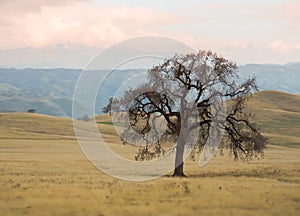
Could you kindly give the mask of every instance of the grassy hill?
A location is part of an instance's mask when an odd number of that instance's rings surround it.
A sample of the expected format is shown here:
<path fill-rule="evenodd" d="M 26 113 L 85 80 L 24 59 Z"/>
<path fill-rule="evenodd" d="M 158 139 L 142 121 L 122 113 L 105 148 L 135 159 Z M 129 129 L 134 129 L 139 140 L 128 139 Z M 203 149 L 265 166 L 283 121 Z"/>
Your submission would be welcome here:
<path fill-rule="evenodd" d="M 262 131 L 270 140 L 269 141 L 270 144 L 287 146 L 300 145 L 300 95 L 290 94 L 282 92 L 276 91 L 264 91 L 254 94 L 248 103 L 247 109 L 255 114 L 255 120 Z"/>
<path fill-rule="evenodd" d="M 254 94 L 246 104 L 246 109 L 254 114 L 254 118 L 253 121 L 255 121 L 261 130 L 264 135 L 269 138 L 268 143 L 272 145 L 291 146 L 300 146 L 300 95 L 296 94 L 290 94 L 283 92 L 270 90 L 266 90 Z M 107 114 L 96 117 L 97 122 L 108 125 L 106 128 L 106 131 L 113 130 L 112 126 L 109 127 L 110 118 Z"/>
<path fill-rule="evenodd" d="M 69 119 L 62 118 L 33 113 L 0 113 L 0 139 L 29 139 L 27 138 L 34 139 L 74 139 L 74 133 L 72 121 Z"/>
<path fill-rule="evenodd" d="M 268 143 L 273 145 L 290 146 L 300 146 L 300 95 L 295 95 L 277 91 L 263 91 L 255 94 L 253 96 L 247 103 L 247 109 L 255 114 L 254 121 L 258 124 L 264 135 L 268 137 L 269 139 Z M 25 136 L 29 133 L 41 136 L 49 136 L 54 137 L 64 136 L 73 137 L 74 135 L 72 120 L 69 119 L 30 113 L 3 113 L 0 117 L 0 138 L 15 136 L 19 135 Z M 116 136 L 108 114 L 95 117 L 101 132 L 110 136 Z M 113 139 L 116 141 L 119 139 L 115 138 Z"/>

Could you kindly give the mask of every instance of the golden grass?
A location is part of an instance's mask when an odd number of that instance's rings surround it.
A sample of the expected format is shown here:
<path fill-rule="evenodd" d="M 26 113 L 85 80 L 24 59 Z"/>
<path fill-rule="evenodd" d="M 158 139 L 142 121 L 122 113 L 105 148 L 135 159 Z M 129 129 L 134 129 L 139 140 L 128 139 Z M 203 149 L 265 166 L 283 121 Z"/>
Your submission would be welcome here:
<path fill-rule="evenodd" d="M 22 138 L 22 134 L 27 135 L 26 133 L 31 133 L 32 135 L 43 136 L 50 138 L 51 137 L 63 136 L 68 137 L 74 137 L 74 133 L 72 120 L 68 119 L 49 116 L 33 113 L 0 113 L 0 131 L 8 131 L 11 133 L 15 133 L 13 137 Z M 1 138 L 5 138 L 5 134 L 7 134 L 2 132 L 0 135 Z M 9 133 L 6 137 L 9 138 Z"/>
<path fill-rule="evenodd" d="M 1 175 L 0 182 L 2 186 L 0 190 L 0 207 L 2 215 L 21 215 L 25 214 L 34 215 L 128 215 L 225 215 L 298 215 L 300 210 L 300 171 L 299 166 L 300 149 L 271 146 L 266 152 L 266 159 L 249 163 L 233 162 L 224 157 L 215 157 L 213 161 L 203 168 L 197 167 L 195 163 L 189 160 L 186 163 L 186 173 L 188 178 L 174 178 L 166 176 L 156 180 L 144 182 L 127 182 L 110 177 L 95 168 L 82 154 L 76 142 L 72 140 L 45 140 L 41 142 L 37 140 L 0 140 L 0 158 L 1 162 L 0 171 Z"/>
<path fill-rule="evenodd" d="M 275 133 L 276 129 L 270 129 L 270 133 L 264 132 L 270 139 L 268 147 L 263 160 L 255 160 L 249 163 L 234 162 L 227 157 L 216 157 L 208 164 L 200 169 L 196 163 L 188 159 L 185 164 L 185 172 L 189 178 L 171 178 L 170 174 L 155 180 L 143 182 L 129 182 L 113 178 L 101 172 L 90 163 L 82 153 L 73 135 L 72 122 L 68 119 L 63 119 L 35 114 L 13 113 L 15 114 L 0 114 L 0 215 L 154 215 L 296 215 L 300 215 L 300 157 L 299 136 L 292 132 L 286 133 Z M 111 125 L 103 124 L 97 124 L 105 140 L 112 150 L 126 158 L 131 159 L 136 152 L 136 147 L 131 145 L 122 145 Z M 96 118 L 98 122 L 109 122 L 109 115 L 104 115 Z M 282 129 L 288 129 L 288 125 L 280 126 L 275 118 L 275 125 Z M 294 143 L 293 147 L 289 147 L 288 143 Z M 280 114 L 282 107 L 275 112 Z M 263 102 L 257 101 L 263 107 Z M 294 132 L 299 129 L 291 128 Z M 268 115 L 269 110 L 263 112 Z"/>
<path fill-rule="evenodd" d="M 300 95 L 295 95 L 277 91 L 263 91 L 255 94 L 247 104 L 247 109 L 255 114 L 254 120 L 258 125 L 265 136 L 269 138 L 269 143 L 272 144 L 284 146 L 300 146 Z"/>

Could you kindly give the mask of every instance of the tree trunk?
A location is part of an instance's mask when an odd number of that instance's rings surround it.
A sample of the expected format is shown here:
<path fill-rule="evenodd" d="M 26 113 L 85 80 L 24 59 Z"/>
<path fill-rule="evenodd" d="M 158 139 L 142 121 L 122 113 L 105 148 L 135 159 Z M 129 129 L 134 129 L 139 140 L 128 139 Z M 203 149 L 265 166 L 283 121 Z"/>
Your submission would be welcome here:
<path fill-rule="evenodd" d="M 186 177 L 186 176 L 183 171 L 183 167 L 184 163 L 182 162 L 179 166 L 174 169 L 174 172 L 172 176 L 175 177 Z"/>
<path fill-rule="evenodd" d="M 181 142 L 177 144 L 176 150 L 175 163 L 175 167 L 174 172 L 172 176 L 175 177 L 186 177 L 183 171 L 184 162 L 183 161 L 184 145 L 185 144 Z"/>
<path fill-rule="evenodd" d="M 180 128 L 179 137 L 177 141 L 176 150 L 175 161 L 175 165 L 174 172 L 172 176 L 175 177 L 186 177 L 183 170 L 184 163 L 183 159 L 184 153 L 184 149 L 186 142 L 188 139 L 188 129 L 187 131 L 188 126 L 187 122 L 187 118 L 185 118 L 186 115 L 183 111 L 183 116 L 182 114 L 179 118 L 178 116 L 178 128 Z M 183 107 L 182 110 L 184 110 Z"/>

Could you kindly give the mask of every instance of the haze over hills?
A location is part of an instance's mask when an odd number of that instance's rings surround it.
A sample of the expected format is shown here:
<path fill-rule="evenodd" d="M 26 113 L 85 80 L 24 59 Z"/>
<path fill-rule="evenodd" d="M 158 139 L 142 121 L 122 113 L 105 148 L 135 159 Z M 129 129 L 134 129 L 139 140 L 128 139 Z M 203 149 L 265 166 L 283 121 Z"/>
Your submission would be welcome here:
<path fill-rule="evenodd" d="M 11 112 L 9 111 L 25 112 L 29 109 L 35 109 L 39 113 L 57 116 L 71 117 L 72 113 L 72 99 L 77 80 L 82 71 L 78 69 L 66 69 L 62 68 L 52 69 L 30 69 L 32 68 L 20 69 L 11 68 L 7 69 L 3 68 L 0 71 L 0 112 Z M 295 62 L 283 65 L 259 64 L 240 65 L 240 78 L 242 79 L 253 76 L 257 77 L 259 88 L 261 90 L 276 90 L 294 94 L 300 94 L 300 63 Z M 145 69 L 130 69 L 125 70 L 116 70 L 109 74 L 101 88 L 105 97 L 97 97 L 96 101 L 95 110 L 96 114 L 100 114 L 103 107 L 107 104 L 109 97 L 113 96 L 117 89 L 129 78 L 147 70 Z M 104 75 L 108 72 L 105 70 L 98 70 Z"/>
<path fill-rule="evenodd" d="M 101 49 L 84 46 L 77 46 L 69 44 L 54 44 L 39 48 L 27 47 L 16 49 L 4 50 L 0 50 L 0 60 L 1 58 L 0 67 L 3 68 L 8 68 L 12 66 L 19 68 L 25 68 L 29 67 L 36 68 L 57 68 L 63 65 L 67 68 L 81 68 L 85 67 L 86 63 L 98 53 Z"/>
<path fill-rule="evenodd" d="M 77 69 L 65 69 L 61 68 L 55 69 L 0 69 L 0 112 L 25 112 L 29 109 L 35 109 L 38 113 L 64 117 L 72 117 L 72 105 L 73 95 L 77 80 L 79 77 L 82 71 Z M 110 74 L 107 78 L 108 81 L 103 84 L 102 89 L 105 98 L 97 98 L 96 103 L 96 113 L 101 113 L 103 107 L 107 104 L 108 100 L 122 83 L 125 79 L 145 70 L 137 69 L 131 70 L 117 70 Z M 99 70 L 98 73 L 105 75 L 107 71 L 105 70 Z"/>
<path fill-rule="evenodd" d="M 256 76 L 260 90 L 277 90 L 286 92 L 290 93 L 299 94 L 300 92 L 300 84 L 299 86 L 300 78 L 300 62 L 293 63 L 289 63 L 284 65 L 266 64 L 252 64 L 244 65 L 240 66 L 240 73 L 242 77 L 247 77 L 251 75 Z"/>

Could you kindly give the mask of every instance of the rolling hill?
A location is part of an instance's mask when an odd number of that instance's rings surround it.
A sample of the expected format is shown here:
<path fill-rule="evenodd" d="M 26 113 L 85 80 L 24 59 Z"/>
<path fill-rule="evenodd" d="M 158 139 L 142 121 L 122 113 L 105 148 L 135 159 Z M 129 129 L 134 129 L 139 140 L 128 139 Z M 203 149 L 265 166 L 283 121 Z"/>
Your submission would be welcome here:
<path fill-rule="evenodd" d="M 255 120 L 262 131 L 269 139 L 269 143 L 281 145 L 300 145 L 300 94 L 290 94 L 282 92 L 276 91 L 269 91 L 264 91 L 254 94 L 250 101 L 249 100 L 247 109 L 255 114 Z"/>
<path fill-rule="evenodd" d="M 51 139 L 74 139 L 74 135 L 73 124 L 70 119 L 57 117 L 34 113 L 0 113 L 0 139 L 7 139 L 11 138 L 16 139 Z"/>
<path fill-rule="evenodd" d="M 290 94 L 277 91 L 263 91 L 254 94 L 247 104 L 247 109 L 255 114 L 255 120 L 265 136 L 269 138 L 268 144 L 276 145 L 300 147 L 300 95 Z M 72 121 L 71 119 L 56 117 L 33 113 L 0 113 L 0 138 L 6 138 L 10 137 L 21 138 L 32 137 L 43 138 L 47 137 L 51 139 L 55 139 L 59 137 L 70 138 L 74 139 L 74 133 Z M 96 116 L 96 120 L 102 128 L 104 133 L 115 136 L 112 132 L 113 126 L 109 124 L 110 118 L 107 114 Z"/>

